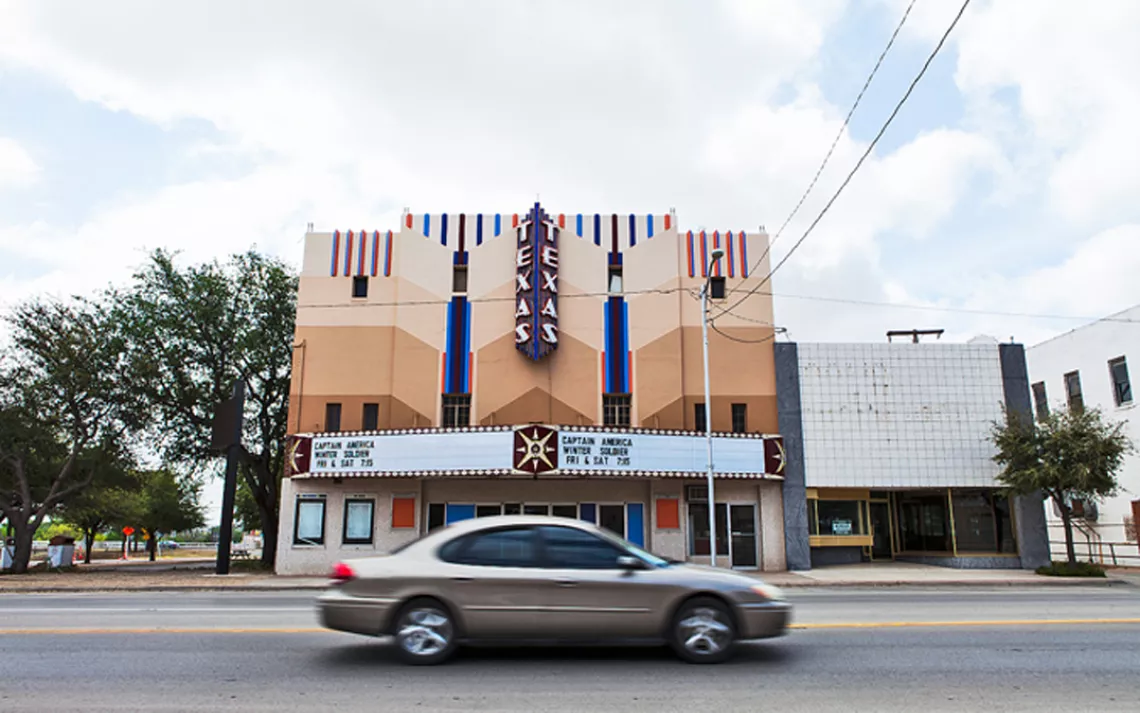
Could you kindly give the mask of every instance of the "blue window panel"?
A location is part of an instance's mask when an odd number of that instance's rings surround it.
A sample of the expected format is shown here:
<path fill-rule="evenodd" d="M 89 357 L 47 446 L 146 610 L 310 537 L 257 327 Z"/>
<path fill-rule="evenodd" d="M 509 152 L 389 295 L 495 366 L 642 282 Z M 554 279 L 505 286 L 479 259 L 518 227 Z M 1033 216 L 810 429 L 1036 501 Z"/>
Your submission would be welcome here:
<path fill-rule="evenodd" d="M 644 505 L 641 503 L 628 503 L 626 507 L 627 511 L 627 540 L 640 547 L 644 547 L 645 543 L 644 522 Z"/>
<path fill-rule="evenodd" d="M 446 505 L 445 522 L 447 525 L 460 521 L 474 518 L 475 514 L 475 504 L 452 504 L 450 503 Z"/>
<path fill-rule="evenodd" d="M 597 517 L 596 504 L 592 503 L 581 503 L 579 506 L 579 516 L 581 520 L 596 524 L 597 522 Z"/>

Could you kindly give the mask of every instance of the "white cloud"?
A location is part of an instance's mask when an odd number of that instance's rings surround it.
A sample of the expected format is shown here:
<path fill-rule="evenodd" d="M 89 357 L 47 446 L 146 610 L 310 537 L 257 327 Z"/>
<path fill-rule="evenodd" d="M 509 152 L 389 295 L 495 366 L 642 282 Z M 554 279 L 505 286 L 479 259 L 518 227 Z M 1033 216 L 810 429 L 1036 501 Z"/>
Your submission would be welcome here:
<path fill-rule="evenodd" d="M 12 139 L 0 136 L 0 188 L 25 186 L 34 182 L 39 178 L 40 168 L 27 151 L 18 143 Z"/>

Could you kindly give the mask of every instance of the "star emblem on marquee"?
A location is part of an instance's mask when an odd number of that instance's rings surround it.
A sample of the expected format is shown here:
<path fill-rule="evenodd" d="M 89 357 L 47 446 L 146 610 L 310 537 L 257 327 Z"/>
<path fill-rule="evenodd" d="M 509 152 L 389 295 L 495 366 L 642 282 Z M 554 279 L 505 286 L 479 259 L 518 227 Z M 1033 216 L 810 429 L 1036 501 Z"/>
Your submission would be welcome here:
<path fill-rule="evenodd" d="M 550 428 L 530 427 L 516 431 L 515 464 L 516 469 L 535 473 L 553 470 L 556 466 L 556 458 L 557 448 L 556 443 L 551 442 L 556 432 Z"/>

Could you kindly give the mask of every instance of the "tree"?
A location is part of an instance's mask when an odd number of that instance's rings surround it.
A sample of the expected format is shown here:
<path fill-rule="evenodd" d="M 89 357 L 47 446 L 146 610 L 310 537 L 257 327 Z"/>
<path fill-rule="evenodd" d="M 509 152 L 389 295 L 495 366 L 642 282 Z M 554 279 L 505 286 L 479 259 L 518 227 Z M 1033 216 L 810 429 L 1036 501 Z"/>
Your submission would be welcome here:
<path fill-rule="evenodd" d="M 998 451 L 994 459 L 1003 469 L 997 479 L 1016 493 L 1023 494 L 1042 491 L 1052 499 L 1061 515 L 1065 533 L 1068 562 L 1070 566 L 1077 564 L 1072 529 L 1072 504 L 1075 499 L 1092 500 L 1114 495 L 1118 488 L 1116 476 L 1123 464 L 1124 456 L 1135 449 L 1120 423 L 1108 424 L 1097 409 L 1055 411 L 1035 424 L 1031 419 L 1007 416 L 1005 423 L 995 423 L 991 438 Z"/>
<path fill-rule="evenodd" d="M 13 572 L 20 573 L 27 571 L 35 531 L 50 512 L 90 486 L 97 471 L 82 455 L 87 449 L 116 447 L 137 425 L 139 409 L 125 376 L 123 332 L 105 305 L 81 300 L 61 301 L 35 300 L 19 305 L 7 319 L 12 330 L 11 345 L 5 349 L 0 370 L 0 511 L 12 527 L 15 541 Z"/>
<path fill-rule="evenodd" d="M 58 514 L 62 520 L 80 529 L 84 540 L 84 562 L 90 564 L 91 552 L 96 536 L 116 524 L 121 524 L 131 519 L 135 509 L 135 492 L 137 488 L 137 478 L 131 470 L 131 462 L 124 453 L 96 451 L 88 455 L 95 469 L 95 476 L 90 486 L 62 505 Z"/>
<path fill-rule="evenodd" d="M 132 517 L 134 523 L 148 535 L 146 545 L 150 561 L 156 560 L 157 543 L 164 534 L 195 528 L 204 524 L 204 513 L 199 501 L 200 483 L 189 477 L 179 478 L 173 471 L 166 469 L 138 472 L 139 488 L 135 505 L 136 510 Z"/>
<path fill-rule="evenodd" d="M 246 424 L 240 473 L 255 503 L 264 537 L 263 562 L 273 564 L 277 539 L 280 480 L 283 476 L 297 282 L 297 275 L 283 262 L 252 252 L 234 256 L 225 263 L 214 262 L 183 268 L 175 264 L 174 255 L 158 250 L 135 278 L 130 289 L 113 295 L 124 323 L 128 325 L 132 379 L 145 400 L 154 407 L 152 428 L 169 463 L 217 464 L 217 455 L 209 450 L 213 408 L 230 397 L 233 383 L 240 378 L 246 380 Z"/>

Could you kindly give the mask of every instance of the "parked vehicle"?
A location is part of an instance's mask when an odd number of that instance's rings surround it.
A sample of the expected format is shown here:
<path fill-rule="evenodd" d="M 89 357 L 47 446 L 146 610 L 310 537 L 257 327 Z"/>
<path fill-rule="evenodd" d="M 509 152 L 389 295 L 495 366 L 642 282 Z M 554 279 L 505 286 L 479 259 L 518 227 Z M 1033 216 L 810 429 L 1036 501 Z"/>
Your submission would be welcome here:
<path fill-rule="evenodd" d="M 543 516 L 500 516 L 463 521 L 435 531 L 387 555 L 338 563 L 332 572 L 333 586 L 317 600 L 321 624 L 330 629 L 375 636 L 393 635 L 400 658 L 412 664 L 434 664 L 448 659 L 460 643 L 493 641 L 519 643 L 668 643 L 684 661 L 709 664 L 726 660 L 739 640 L 775 637 L 784 634 L 792 611 L 780 591 L 756 578 L 731 571 L 681 563 L 658 557 L 587 522 Z"/>

